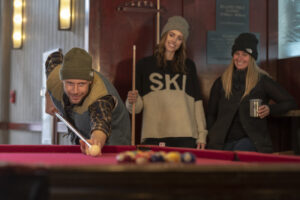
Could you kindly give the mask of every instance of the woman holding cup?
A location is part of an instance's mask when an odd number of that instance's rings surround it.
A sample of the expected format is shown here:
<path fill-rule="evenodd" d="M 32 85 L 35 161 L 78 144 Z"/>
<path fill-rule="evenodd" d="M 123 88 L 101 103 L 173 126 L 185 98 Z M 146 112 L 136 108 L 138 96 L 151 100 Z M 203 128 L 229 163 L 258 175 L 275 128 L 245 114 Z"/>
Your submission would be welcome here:
<path fill-rule="evenodd" d="M 211 90 L 208 106 L 207 118 L 208 138 L 208 142 L 207 147 L 213 149 L 250 151 L 269 152 L 273 151 L 271 139 L 268 130 L 266 117 L 271 114 L 282 114 L 297 108 L 297 104 L 291 95 L 268 75 L 268 73 L 258 67 L 256 61 L 258 55 L 257 48 L 258 41 L 255 35 L 251 33 L 241 33 L 235 40 L 232 50 L 232 59 L 230 64 L 223 74 L 214 83 Z M 269 104 L 270 100 L 274 100 L 275 104 Z"/>

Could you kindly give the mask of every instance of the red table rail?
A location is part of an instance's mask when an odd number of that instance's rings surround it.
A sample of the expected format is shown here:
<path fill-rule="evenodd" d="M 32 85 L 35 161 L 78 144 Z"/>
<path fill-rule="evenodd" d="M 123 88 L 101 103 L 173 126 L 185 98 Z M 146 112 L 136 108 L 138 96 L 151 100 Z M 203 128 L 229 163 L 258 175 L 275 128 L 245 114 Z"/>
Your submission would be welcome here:
<path fill-rule="evenodd" d="M 246 152 L 237 152 L 204 150 L 151 146 L 105 146 L 101 157 L 92 157 L 82 154 L 78 145 L 0 145 L 0 194 L 2 199 L 29 199 L 33 196 L 37 199 L 120 199 L 124 200 L 135 199 L 156 199 L 160 200 L 183 199 L 203 199 L 207 200 L 226 199 L 260 200 L 271 199 L 298 199 L 300 195 L 300 158 L 296 156 L 287 156 Z M 132 163 L 120 164 L 114 159 L 119 152 L 138 150 L 136 149 L 168 152 L 175 151 L 182 153 L 188 151 L 194 153 L 197 157 L 197 162 L 193 164 L 173 163 L 148 164 L 140 165 Z"/>

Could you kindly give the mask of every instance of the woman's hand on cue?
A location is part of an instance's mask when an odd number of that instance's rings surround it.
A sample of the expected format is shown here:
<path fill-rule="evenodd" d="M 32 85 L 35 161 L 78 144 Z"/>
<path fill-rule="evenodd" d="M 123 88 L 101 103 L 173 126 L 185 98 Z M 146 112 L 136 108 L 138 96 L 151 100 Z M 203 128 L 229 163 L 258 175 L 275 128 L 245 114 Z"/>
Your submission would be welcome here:
<path fill-rule="evenodd" d="M 129 103 L 131 104 L 136 103 L 138 95 L 138 91 L 136 90 L 132 90 L 128 92 L 127 98 Z"/>

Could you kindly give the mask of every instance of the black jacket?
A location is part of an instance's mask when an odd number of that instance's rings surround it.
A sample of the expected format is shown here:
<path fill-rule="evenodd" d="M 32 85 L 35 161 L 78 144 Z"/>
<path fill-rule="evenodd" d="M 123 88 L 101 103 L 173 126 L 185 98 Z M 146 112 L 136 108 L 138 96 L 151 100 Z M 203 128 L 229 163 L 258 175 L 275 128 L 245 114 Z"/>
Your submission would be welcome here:
<path fill-rule="evenodd" d="M 271 138 L 268 130 L 266 117 L 263 119 L 250 117 L 249 99 L 262 99 L 264 104 L 268 104 L 270 108 L 270 114 L 273 115 L 282 114 L 292 109 L 296 109 L 297 105 L 293 97 L 282 87 L 276 82 L 266 75 L 261 75 L 259 82 L 257 84 L 248 95 L 241 100 L 241 94 L 237 93 L 232 94 L 229 99 L 225 99 L 225 92 L 222 85 L 221 76 L 214 83 L 211 92 L 209 101 L 207 117 L 208 135 L 208 148 L 217 149 L 223 149 L 227 134 L 236 113 L 237 113 L 243 128 L 248 136 L 253 142 L 258 152 L 271 152 L 273 151 Z M 275 104 L 269 104 L 270 100 L 274 100 Z"/>

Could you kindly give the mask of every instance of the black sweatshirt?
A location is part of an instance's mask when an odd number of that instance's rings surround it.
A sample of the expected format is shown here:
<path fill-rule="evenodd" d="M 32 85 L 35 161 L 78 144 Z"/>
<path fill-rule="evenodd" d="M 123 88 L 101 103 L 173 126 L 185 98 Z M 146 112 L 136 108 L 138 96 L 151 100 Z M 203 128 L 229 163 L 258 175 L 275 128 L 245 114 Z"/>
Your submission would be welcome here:
<path fill-rule="evenodd" d="M 192 137 L 196 139 L 198 143 L 206 143 L 206 136 L 207 134 L 205 116 L 201 98 L 199 84 L 196 70 L 194 62 L 188 59 L 186 61 L 187 73 L 185 74 L 173 72 L 169 62 L 167 68 L 159 68 L 157 65 L 156 58 L 153 56 L 142 59 L 137 63 L 136 76 L 136 87 L 140 95 L 136 104 L 136 113 L 143 111 L 142 139 L 149 138 L 182 137 Z M 131 113 L 131 107 L 127 100 L 126 106 Z"/>

